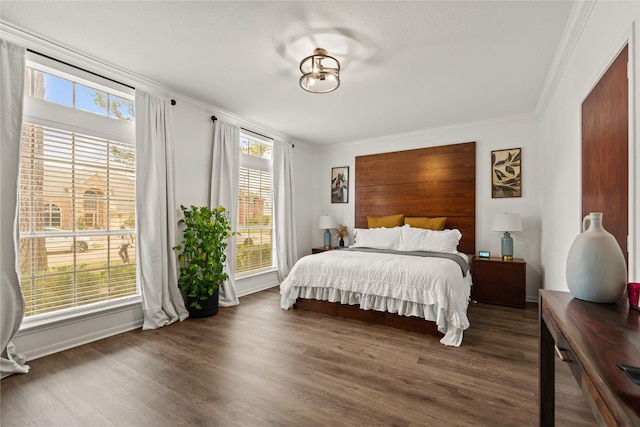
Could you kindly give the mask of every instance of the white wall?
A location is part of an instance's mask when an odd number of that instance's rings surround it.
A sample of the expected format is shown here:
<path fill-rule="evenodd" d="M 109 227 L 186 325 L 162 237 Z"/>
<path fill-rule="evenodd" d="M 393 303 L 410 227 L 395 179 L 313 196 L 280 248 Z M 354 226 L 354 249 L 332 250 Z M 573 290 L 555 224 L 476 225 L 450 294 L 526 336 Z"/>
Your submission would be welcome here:
<path fill-rule="evenodd" d="M 233 116 L 187 99 L 176 98 L 177 102 L 173 109 L 175 155 L 176 205 L 194 205 L 200 206 L 209 204 L 213 134 L 213 123 L 210 118 L 213 114 L 220 119 L 228 121 L 250 130 L 272 137 L 279 137 L 280 135 L 238 116 Z M 307 144 L 296 142 L 293 151 L 296 177 L 294 188 L 297 198 L 296 208 L 297 219 L 295 219 L 300 257 L 306 253 L 301 250 L 309 245 L 311 237 L 308 222 L 310 217 L 308 204 L 305 197 L 309 192 L 313 175 L 308 172 L 312 168 L 313 150 Z M 275 271 L 270 273 L 246 276 L 236 279 L 237 295 L 241 296 L 277 285 L 278 281 Z"/>
<path fill-rule="evenodd" d="M 593 4 L 583 25 L 575 31 L 583 30 L 574 44 L 568 46 L 563 55 L 564 69 L 545 109 L 540 114 L 540 143 L 541 151 L 539 176 L 543 190 L 540 201 L 542 217 L 541 254 L 544 289 L 568 291 L 565 276 L 567 254 L 573 241 L 581 230 L 581 103 L 623 46 L 630 38 L 630 58 L 632 62 L 631 83 L 636 82 L 635 95 L 631 97 L 632 106 L 638 111 L 638 92 L 637 83 L 640 78 L 637 65 L 638 51 L 638 34 L 632 34 L 632 28 L 640 19 L 640 1 L 624 2 L 597 2 Z M 636 184 L 630 206 L 632 226 L 639 210 L 638 202 L 639 192 Z M 630 259 L 630 280 L 637 280 L 639 276 L 637 263 L 638 251 Z M 632 246 L 640 247 L 638 230 L 631 230 Z M 637 155 L 630 151 L 634 164 L 630 173 L 635 174 L 639 168 Z M 637 148 L 637 132 L 631 140 Z M 606 229 L 606 217 L 604 223 Z"/>
<path fill-rule="evenodd" d="M 174 128 L 176 203 L 178 207 L 182 205 L 189 206 L 193 205 L 198 206 L 208 205 L 210 194 L 211 168 L 213 140 L 213 123 L 209 116 L 214 114 L 183 99 L 177 99 L 176 105 L 172 107 Z"/>
<path fill-rule="evenodd" d="M 292 219 L 296 224 L 296 237 L 298 258 L 310 253 L 310 249 L 313 245 L 314 233 L 318 223 L 314 202 L 317 197 L 315 184 L 318 179 L 318 171 L 317 159 L 318 149 L 312 146 L 296 143 L 294 150 L 294 159 L 295 163 L 294 174 L 295 177 L 294 188 L 296 200 L 296 218 Z"/>
<path fill-rule="evenodd" d="M 527 298 L 537 302 L 537 292 L 541 282 L 540 239 L 541 222 L 539 205 L 540 189 L 538 173 L 539 167 L 539 131 L 537 118 L 531 115 L 507 118 L 377 138 L 369 140 L 343 143 L 319 150 L 316 162 L 316 175 L 312 196 L 308 198 L 314 205 L 311 229 L 313 236 L 313 246 L 323 246 L 323 231 L 317 228 L 318 217 L 323 214 L 335 215 L 339 223 L 347 225 L 350 233 L 347 244 L 351 242 L 354 224 L 354 198 L 355 156 L 476 141 L 476 250 L 488 250 L 497 255 L 501 253 L 501 233 L 491 231 L 491 223 L 496 214 L 506 212 L 521 213 L 524 231 L 513 233 L 515 256 L 527 260 Z M 522 147 L 522 168 L 523 196 L 518 198 L 491 199 L 491 150 Z M 345 204 L 330 204 L 330 177 L 331 167 L 350 166 L 350 189 L 349 202 Z M 337 244 L 334 234 L 332 244 Z"/>

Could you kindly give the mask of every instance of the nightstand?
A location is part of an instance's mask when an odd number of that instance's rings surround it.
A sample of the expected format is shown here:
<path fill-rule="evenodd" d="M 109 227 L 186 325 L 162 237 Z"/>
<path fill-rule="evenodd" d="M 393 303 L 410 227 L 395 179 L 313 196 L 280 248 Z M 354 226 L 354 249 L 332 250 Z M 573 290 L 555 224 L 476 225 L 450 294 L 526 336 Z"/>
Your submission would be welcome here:
<path fill-rule="evenodd" d="M 472 295 L 472 299 L 479 302 L 503 305 L 521 308 L 525 308 L 526 300 L 526 262 L 522 259 L 515 258 L 511 261 L 504 261 L 499 257 L 492 257 L 487 259 L 474 256 L 472 259 L 472 274 L 473 284 L 471 288 Z"/>

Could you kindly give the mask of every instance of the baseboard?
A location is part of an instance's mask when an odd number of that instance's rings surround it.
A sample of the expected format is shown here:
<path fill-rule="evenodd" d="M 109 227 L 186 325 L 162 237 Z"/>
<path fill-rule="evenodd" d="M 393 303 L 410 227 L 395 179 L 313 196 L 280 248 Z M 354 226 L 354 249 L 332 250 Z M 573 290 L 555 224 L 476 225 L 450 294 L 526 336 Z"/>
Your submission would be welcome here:
<path fill-rule="evenodd" d="M 259 274 L 237 278 L 236 279 L 236 292 L 239 298 L 240 297 L 265 290 L 273 287 L 279 285 L 279 279 L 278 281 L 277 271 L 272 270 Z"/>
<path fill-rule="evenodd" d="M 539 299 L 538 296 L 533 297 L 531 296 L 527 296 L 526 298 L 526 302 L 538 304 L 539 303 Z"/>
<path fill-rule="evenodd" d="M 247 295 L 265 290 L 272 288 L 276 286 L 279 286 L 279 281 L 274 281 L 276 282 L 265 282 L 261 284 L 245 288 L 240 292 L 238 293 L 238 297 L 242 297 Z"/>

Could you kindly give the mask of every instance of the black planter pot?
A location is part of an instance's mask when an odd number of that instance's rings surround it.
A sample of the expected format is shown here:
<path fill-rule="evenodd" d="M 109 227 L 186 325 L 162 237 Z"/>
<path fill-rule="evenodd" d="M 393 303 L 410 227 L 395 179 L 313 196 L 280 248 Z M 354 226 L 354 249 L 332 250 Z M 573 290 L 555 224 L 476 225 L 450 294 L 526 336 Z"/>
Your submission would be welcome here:
<path fill-rule="evenodd" d="M 195 318 L 200 318 L 209 317 L 214 315 L 218 312 L 219 304 L 219 286 L 212 296 L 205 300 L 200 302 L 201 309 L 197 309 L 189 306 L 193 300 L 192 298 L 187 298 L 187 306 L 189 313 L 190 317 Z"/>

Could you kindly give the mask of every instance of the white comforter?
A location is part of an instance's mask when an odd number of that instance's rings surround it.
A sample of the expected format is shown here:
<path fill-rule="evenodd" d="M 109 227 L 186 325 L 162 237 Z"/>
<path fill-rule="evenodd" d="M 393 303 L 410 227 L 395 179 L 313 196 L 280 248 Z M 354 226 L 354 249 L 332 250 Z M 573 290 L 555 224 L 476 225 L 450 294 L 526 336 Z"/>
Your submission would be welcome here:
<path fill-rule="evenodd" d="M 440 341 L 444 345 L 460 346 L 464 331 L 470 325 L 466 314 L 470 296 L 471 273 L 464 277 L 459 265 L 450 259 L 354 251 L 334 250 L 303 257 L 295 264 L 287 278 L 281 284 L 281 307 L 286 310 L 292 307 L 297 298 L 315 299 L 359 306 L 363 309 L 389 312 L 407 316 L 417 316 L 436 323 L 439 331 L 445 335 Z"/>

